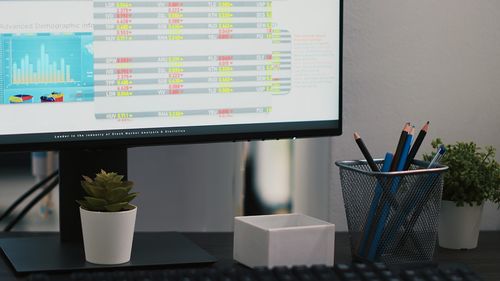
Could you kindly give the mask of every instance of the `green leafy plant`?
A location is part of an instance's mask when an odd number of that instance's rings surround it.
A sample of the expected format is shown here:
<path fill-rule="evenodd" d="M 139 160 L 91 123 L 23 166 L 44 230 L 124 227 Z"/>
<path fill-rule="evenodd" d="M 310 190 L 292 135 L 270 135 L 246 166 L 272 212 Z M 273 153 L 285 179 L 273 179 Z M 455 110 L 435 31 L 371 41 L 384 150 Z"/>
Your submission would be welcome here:
<path fill-rule="evenodd" d="M 87 195 L 83 200 L 77 200 L 77 203 L 83 208 L 90 211 L 113 212 L 117 212 L 126 210 L 130 210 L 135 207 L 129 203 L 139 194 L 135 192 L 131 193 L 134 183 L 131 181 L 123 181 L 123 176 L 113 172 L 108 173 L 102 169 L 101 172 L 96 174 L 94 180 L 87 176 L 83 176 L 83 180 L 80 182 Z"/>
<path fill-rule="evenodd" d="M 449 167 L 448 172 L 444 174 L 444 182 L 442 199 L 455 202 L 458 207 L 468 203 L 470 206 L 483 204 L 485 201 L 490 200 L 500 205 L 500 166 L 495 160 L 495 148 L 488 146 L 482 149 L 473 142 L 457 142 L 453 144 L 444 145 L 447 149 L 440 163 Z M 432 141 L 432 147 L 436 149 L 443 141 L 438 138 Z M 432 159 L 435 153 L 422 155 L 424 160 L 429 161 Z"/>

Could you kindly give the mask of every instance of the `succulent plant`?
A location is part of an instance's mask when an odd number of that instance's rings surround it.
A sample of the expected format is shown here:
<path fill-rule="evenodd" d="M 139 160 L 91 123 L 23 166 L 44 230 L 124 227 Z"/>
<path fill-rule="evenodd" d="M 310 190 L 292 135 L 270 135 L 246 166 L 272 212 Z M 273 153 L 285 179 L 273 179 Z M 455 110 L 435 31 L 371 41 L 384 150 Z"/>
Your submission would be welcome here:
<path fill-rule="evenodd" d="M 87 195 L 83 200 L 77 200 L 77 203 L 83 208 L 90 211 L 113 212 L 117 212 L 126 210 L 130 210 L 135 207 L 129 203 L 139 194 L 135 192 L 131 193 L 134 183 L 131 181 L 123 181 L 123 176 L 113 172 L 108 173 L 102 169 L 101 172 L 96 174 L 94 179 L 84 175 L 81 184 Z"/>

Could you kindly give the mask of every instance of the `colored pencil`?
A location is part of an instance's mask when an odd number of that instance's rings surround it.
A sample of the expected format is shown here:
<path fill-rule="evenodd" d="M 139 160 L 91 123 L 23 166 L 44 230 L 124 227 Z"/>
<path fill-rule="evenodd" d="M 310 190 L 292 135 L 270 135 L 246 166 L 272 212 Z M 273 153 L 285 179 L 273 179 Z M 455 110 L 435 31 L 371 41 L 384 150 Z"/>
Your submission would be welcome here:
<path fill-rule="evenodd" d="M 394 156 L 390 170 L 391 171 L 396 171 L 399 163 L 404 146 L 405 145 L 408 134 L 411 129 L 410 122 L 406 123 L 401 133 L 396 150 L 394 154 Z"/>
<path fill-rule="evenodd" d="M 389 194 L 383 195 L 377 208 L 376 212 L 369 229 L 369 233 L 367 238 L 368 246 L 368 257 L 370 250 L 374 252 L 372 249 L 374 246 L 376 250 L 377 245 L 374 245 L 373 241 L 376 239 L 376 235 L 380 234 L 381 230 L 385 224 L 385 219 L 382 215 L 387 212 L 388 205 L 392 202 L 387 202 L 392 196 L 391 191 L 387 190 L 383 192 L 387 193 Z M 408 134 L 411 129 L 410 123 L 406 122 L 404 127 L 401 133 L 397 147 L 393 157 L 391 165 L 389 171 L 395 171 L 397 170 L 401 155 L 407 139 Z"/>
<path fill-rule="evenodd" d="M 375 189 L 374 197 L 373 197 L 368 215 L 363 230 L 363 236 L 358 247 L 358 255 L 362 257 L 366 257 L 368 253 L 367 245 L 371 244 L 370 238 L 370 234 L 376 226 L 375 214 L 381 197 L 383 193 L 383 181 L 381 182 L 377 182 Z M 388 152 L 385 156 L 381 171 L 384 172 L 388 172 L 392 162 L 393 157 L 392 153 Z"/>
<path fill-rule="evenodd" d="M 408 170 L 418 151 L 427 133 L 429 126 L 430 122 L 428 121 L 427 121 L 422 128 L 419 133 L 409 153 L 407 160 L 403 169 L 404 170 Z"/>
<path fill-rule="evenodd" d="M 365 145 L 359 134 L 356 131 L 354 134 L 354 138 L 360 149 L 372 171 L 377 172 L 379 172 L 379 170 L 372 157 Z"/>
<path fill-rule="evenodd" d="M 382 246 L 380 242 L 384 234 L 387 221 L 391 209 L 390 202 L 384 202 L 383 207 L 378 219 L 378 223 L 372 238 L 367 256 L 369 260 L 374 261 L 379 256 L 379 252 L 377 252 L 377 249 Z M 408 132 L 405 141 L 403 148 L 401 151 L 400 159 L 395 171 L 401 171 L 406 161 L 410 148 L 413 137 L 414 131 L 414 127 L 409 127 L 411 128 L 406 128 Z M 395 195 L 400 185 L 401 177 L 393 177 L 391 183 L 390 194 Z M 394 208 L 394 206 L 391 207 Z"/>
<path fill-rule="evenodd" d="M 412 143 L 414 132 L 415 134 L 415 128 L 413 125 L 410 129 L 406 139 L 401 153 L 400 158 L 398 165 L 396 169 L 398 171 L 402 171 L 409 155 L 410 148 Z"/>

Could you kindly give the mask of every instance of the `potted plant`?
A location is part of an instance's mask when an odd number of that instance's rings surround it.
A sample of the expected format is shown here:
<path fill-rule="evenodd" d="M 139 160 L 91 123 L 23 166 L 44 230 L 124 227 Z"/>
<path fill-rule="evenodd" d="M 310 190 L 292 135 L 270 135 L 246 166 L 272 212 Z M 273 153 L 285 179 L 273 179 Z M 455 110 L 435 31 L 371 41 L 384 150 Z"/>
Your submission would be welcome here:
<path fill-rule="evenodd" d="M 490 200 L 500 205 L 500 166 L 495 160 L 495 148 L 488 146 L 482 149 L 473 142 L 457 142 L 451 145 L 446 145 L 447 151 L 440 163 L 449 167 L 448 171 L 444 176 L 444 180 L 439 229 L 439 245 L 444 248 L 457 249 L 473 249 L 477 246 L 480 224 L 484 202 Z M 439 138 L 432 141 L 432 146 L 436 148 L 443 143 Z M 434 155 L 423 155 L 424 160 L 429 161 Z"/>
<path fill-rule="evenodd" d="M 81 200 L 77 200 L 80 206 L 80 211 L 85 254 L 85 257 L 88 262 L 99 264 L 119 264 L 128 262 L 130 260 L 134 231 L 137 207 L 129 203 L 136 197 L 138 193 L 132 192 L 133 182 L 123 180 L 123 176 L 116 173 L 101 170 L 101 172 L 96 174 L 94 180 L 84 175 L 81 184 L 84 190 L 87 195 Z"/>

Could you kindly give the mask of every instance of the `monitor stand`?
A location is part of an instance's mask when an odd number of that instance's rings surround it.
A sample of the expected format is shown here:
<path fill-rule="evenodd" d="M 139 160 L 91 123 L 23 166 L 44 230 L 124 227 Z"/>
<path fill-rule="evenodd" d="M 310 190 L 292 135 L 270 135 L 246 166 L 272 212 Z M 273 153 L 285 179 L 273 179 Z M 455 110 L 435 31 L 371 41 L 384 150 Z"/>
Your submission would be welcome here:
<path fill-rule="evenodd" d="M 135 233 L 131 258 L 130 262 L 114 266 L 93 264 L 86 262 L 83 249 L 83 243 L 78 205 L 75 200 L 82 198 L 84 194 L 79 182 L 82 175 L 94 175 L 103 169 L 109 172 L 115 172 L 127 176 L 127 151 L 125 147 L 116 149 L 92 150 L 64 150 L 59 152 L 59 171 L 60 183 L 59 187 L 60 197 L 60 233 L 56 235 L 45 235 L 37 237 L 12 238 L 0 239 L 0 246 L 15 270 L 20 273 L 76 270 L 118 267 L 120 268 L 188 264 L 213 263 L 216 259 L 198 246 L 180 234 L 173 232 Z"/>

